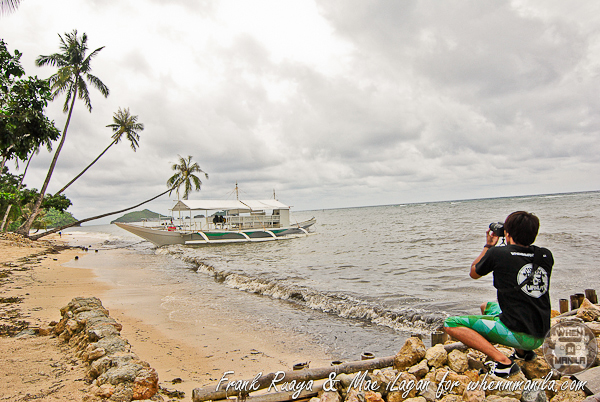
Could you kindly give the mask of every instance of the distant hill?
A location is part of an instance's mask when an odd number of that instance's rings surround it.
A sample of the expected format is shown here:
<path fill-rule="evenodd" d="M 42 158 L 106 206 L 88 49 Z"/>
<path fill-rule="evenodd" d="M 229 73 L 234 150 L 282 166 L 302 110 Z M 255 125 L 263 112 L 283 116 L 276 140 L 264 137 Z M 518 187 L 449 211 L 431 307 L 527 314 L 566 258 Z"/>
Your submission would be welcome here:
<path fill-rule="evenodd" d="M 151 220 L 152 219 L 157 219 L 161 216 L 165 217 L 165 215 L 160 215 L 147 209 L 142 210 L 144 211 L 138 211 L 130 212 L 125 214 L 121 217 L 115 220 L 111 221 L 111 223 L 119 222 L 122 223 L 139 222 L 145 219 Z"/>

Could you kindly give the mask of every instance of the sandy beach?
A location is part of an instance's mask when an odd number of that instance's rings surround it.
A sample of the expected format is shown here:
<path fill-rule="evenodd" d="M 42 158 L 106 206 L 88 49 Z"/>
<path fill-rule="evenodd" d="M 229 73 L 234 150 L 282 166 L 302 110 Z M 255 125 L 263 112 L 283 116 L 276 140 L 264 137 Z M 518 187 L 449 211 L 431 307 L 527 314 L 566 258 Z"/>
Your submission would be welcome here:
<path fill-rule="evenodd" d="M 123 325 L 122 336 L 130 342 L 135 353 L 157 370 L 161 387 L 185 392 L 185 400 L 191 400 L 191 389 L 216 384 L 225 371 L 235 371 L 229 378 L 242 379 L 252 378 L 259 372 L 268 373 L 280 370 L 290 370 L 295 363 L 309 361 L 316 367 L 330 364 L 330 360 L 318 345 L 292 333 L 275 332 L 271 329 L 254 327 L 249 316 L 247 323 L 232 319 L 213 307 L 208 307 L 194 323 L 170 322 L 168 315 L 143 312 L 122 299 L 118 309 L 106 303 L 103 297 L 111 288 L 96 277 L 91 269 L 68 267 L 66 263 L 85 259 L 86 252 L 79 249 L 64 249 L 59 252 L 54 250 L 65 240 L 65 236 L 37 242 L 0 240 L 1 297 L 2 325 L 26 320 L 31 328 L 47 331 L 51 322 L 60 320 L 60 309 L 77 296 L 94 296 L 101 299 L 113 318 Z M 23 335 L 18 337 L 0 336 L 0 376 L 3 380 L 0 389 L 0 401 L 24 401 L 36 398 L 44 400 L 81 401 L 90 386 L 84 381 L 85 373 L 83 363 L 75 357 L 72 350 L 53 336 Z M 120 289 L 120 294 L 126 294 L 127 290 Z"/>

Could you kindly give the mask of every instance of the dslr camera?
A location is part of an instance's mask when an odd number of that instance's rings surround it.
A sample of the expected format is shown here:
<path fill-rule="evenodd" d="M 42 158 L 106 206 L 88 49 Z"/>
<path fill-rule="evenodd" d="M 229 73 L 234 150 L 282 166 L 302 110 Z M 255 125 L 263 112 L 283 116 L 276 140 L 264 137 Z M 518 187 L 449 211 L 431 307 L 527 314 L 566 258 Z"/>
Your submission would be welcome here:
<path fill-rule="evenodd" d="M 496 223 L 492 223 L 489 225 L 489 229 L 493 232 L 495 236 L 500 237 L 505 237 L 504 230 L 504 224 L 501 222 L 494 222 Z"/>

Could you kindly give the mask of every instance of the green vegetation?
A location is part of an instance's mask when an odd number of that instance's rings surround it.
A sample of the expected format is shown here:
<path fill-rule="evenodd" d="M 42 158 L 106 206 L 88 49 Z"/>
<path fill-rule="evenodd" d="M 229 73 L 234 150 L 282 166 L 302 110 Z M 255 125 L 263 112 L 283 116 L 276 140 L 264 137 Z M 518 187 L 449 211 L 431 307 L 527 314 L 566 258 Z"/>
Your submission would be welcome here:
<path fill-rule="evenodd" d="M 202 182 L 194 173 L 203 173 L 208 180 L 208 174 L 201 169 L 197 162 L 192 163 L 192 156 L 188 156 L 184 158 L 178 155 L 180 163 L 172 165 L 172 170 L 176 172 L 167 182 L 167 186 L 176 190 L 179 199 L 179 190 L 182 185 L 184 186 L 184 190 L 183 199 L 187 201 L 189 193 L 190 193 L 194 187 L 196 191 L 200 190 Z"/>
<path fill-rule="evenodd" d="M 64 211 L 60 211 L 54 208 L 51 208 L 47 210 L 45 217 L 48 221 L 47 227 L 52 228 L 59 227 L 73 223 L 78 221 L 70 212 Z"/>
<path fill-rule="evenodd" d="M 146 209 L 143 210 L 127 213 L 115 220 L 111 221 L 111 224 L 117 222 L 123 223 L 138 222 L 142 221 L 144 219 L 157 219 L 161 216 L 165 217 L 164 216 Z"/>
<path fill-rule="evenodd" d="M 38 198 L 32 208 L 29 218 L 18 228 L 17 233 L 27 236 L 39 211 L 60 153 L 65 141 L 75 102 L 78 97 L 83 100 L 89 112 L 92 110 L 87 83 L 98 89 L 105 98 L 109 95 L 109 89 L 99 78 L 91 74 L 91 59 L 99 53 L 104 47 L 101 47 L 88 54 L 87 37 L 85 33 L 79 38 L 76 30 L 70 33 L 66 33 L 64 38 L 59 34 L 61 52 L 45 56 L 39 56 L 36 60 L 36 66 L 50 66 L 57 67 L 58 71 L 49 78 L 53 99 L 64 93 L 66 96 L 63 111 L 68 114 L 61 138 L 52 160 Z"/>

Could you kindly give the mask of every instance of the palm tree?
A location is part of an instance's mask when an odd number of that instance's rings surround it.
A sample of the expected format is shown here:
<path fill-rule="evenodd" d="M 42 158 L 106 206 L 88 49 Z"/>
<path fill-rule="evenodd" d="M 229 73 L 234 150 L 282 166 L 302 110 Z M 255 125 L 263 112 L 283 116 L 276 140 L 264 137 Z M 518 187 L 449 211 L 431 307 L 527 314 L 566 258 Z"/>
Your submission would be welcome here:
<path fill-rule="evenodd" d="M 87 43 L 87 37 L 85 33 L 79 38 L 76 31 L 65 33 L 64 39 L 59 33 L 61 53 L 56 53 L 46 56 L 40 55 L 36 61 L 36 66 L 43 66 L 48 65 L 58 67 L 58 71 L 49 78 L 52 91 L 52 95 L 54 99 L 63 93 L 67 93 L 63 111 L 68 114 L 60 142 L 56 150 L 38 198 L 29 217 L 16 232 L 28 237 L 30 227 L 38 213 L 62 147 L 65 141 L 76 98 L 78 97 L 83 100 L 90 113 L 92 109 L 88 88 L 86 82 L 98 89 L 105 98 L 109 95 L 109 90 L 103 82 L 91 73 L 91 59 L 96 56 L 104 47 L 98 48 L 86 56 L 88 48 Z"/>
<path fill-rule="evenodd" d="M 165 191 L 149 199 L 130 207 L 116 211 L 111 212 L 80 220 L 63 226 L 52 229 L 42 233 L 30 236 L 31 240 L 36 240 L 47 235 L 60 231 L 66 228 L 79 225 L 83 223 L 116 214 L 125 212 L 138 207 L 147 203 L 168 193 L 171 194 L 173 190 L 179 191 L 179 187 L 184 183 L 186 178 L 190 181 L 195 181 L 190 178 L 196 176 L 192 173 L 203 172 L 208 179 L 208 174 L 207 174 L 201 170 L 197 163 L 191 164 L 192 157 L 188 156 L 187 160 L 179 156 L 180 160 L 180 165 L 175 164 L 172 166 L 173 170 L 178 170 L 178 173 L 169 179 L 167 183 L 168 190 Z M 200 190 L 201 181 L 196 177 L 198 184 L 196 190 Z M 180 179 L 173 179 L 177 176 L 182 178 Z M 181 169 L 183 165 L 187 169 Z"/>
<path fill-rule="evenodd" d="M 19 0 L 0 0 L 0 14 L 4 13 L 5 12 L 10 12 L 15 11 L 18 7 L 21 1 Z"/>
<path fill-rule="evenodd" d="M 136 132 L 144 130 L 144 125 L 137 122 L 138 116 L 134 116 L 130 115 L 129 108 L 122 110 L 120 107 L 119 110 L 113 114 L 113 123 L 106 126 L 107 127 L 111 127 L 114 133 L 112 136 L 113 140 L 96 159 L 95 159 L 83 170 L 65 186 L 55 194 L 59 194 L 66 190 L 68 187 L 82 175 L 105 154 L 112 145 L 119 143 L 124 133 L 130 142 L 131 147 L 135 152 L 138 146 L 139 134 Z"/>
<path fill-rule="evenodd" d="M 184 187 L 183 199 L 187 200 L 189 194 L 194 186 L 196 191 L 200 190 L 202 182 L 194 173 L 203 173 L 208 180 L 208 174 L 204 172 L 196 162 L 192 163 L 192 156 L 188 156 L 187 159 L 178 155 L 179 159 L 179 163 L 173 164 L 171 169 L 177 172 L 167 181 L 167 186 L 175 189 L 179 199 L 179 190 L 182 184 Z"/>

